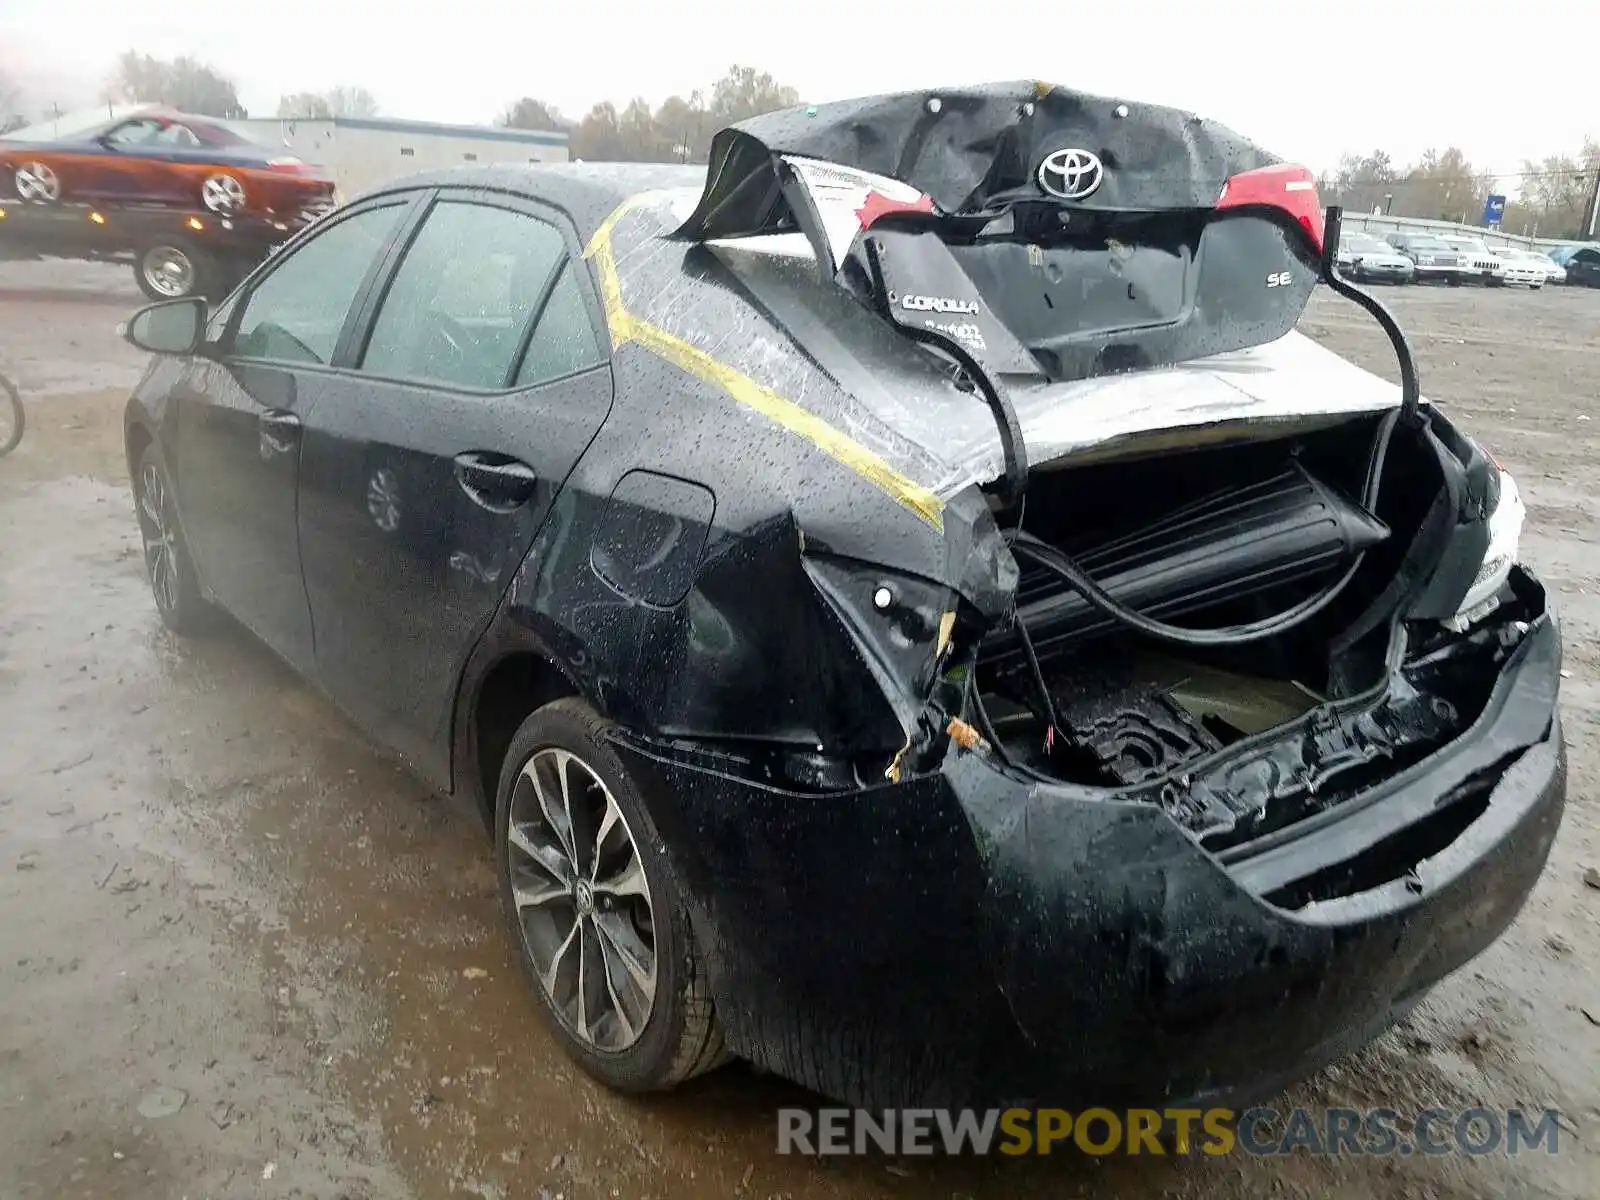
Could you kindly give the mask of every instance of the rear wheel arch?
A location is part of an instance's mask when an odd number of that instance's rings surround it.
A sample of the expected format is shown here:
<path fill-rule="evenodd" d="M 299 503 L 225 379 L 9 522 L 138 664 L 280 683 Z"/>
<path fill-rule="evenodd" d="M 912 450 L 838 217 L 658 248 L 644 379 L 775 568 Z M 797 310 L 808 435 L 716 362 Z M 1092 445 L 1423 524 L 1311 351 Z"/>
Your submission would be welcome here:
<path fill-rule="evenodd" d="M 128 426 L 125 437 L 125 447 L 130 480 L 136 480 L 138 466 L 146 449 L 154 441 L 154 436 L 148 427 L 141 421 L 134 421 Z"/>
<path fill-rule="evenodd" d="M 531 713 L 556 700 L 568 697 L 584 697 L 584 690 L 551 656 L 524 648 L 506 653 L 485 670 L 465 699 L 463 751 L 456 774 L 457 789 L 471 797 L 491 833 L 496 793 L 504 758 L 519 727 Z"/>

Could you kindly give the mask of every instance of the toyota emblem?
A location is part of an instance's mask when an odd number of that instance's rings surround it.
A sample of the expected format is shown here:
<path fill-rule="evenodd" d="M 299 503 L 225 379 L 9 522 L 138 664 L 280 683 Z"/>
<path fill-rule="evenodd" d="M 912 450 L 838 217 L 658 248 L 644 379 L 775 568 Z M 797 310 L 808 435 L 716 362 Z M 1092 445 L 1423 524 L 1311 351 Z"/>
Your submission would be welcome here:
<path fill-rule="evenodd" d="M 1099 157 L 1090 151 L 1076 148 L 1054 151 L 1041 162 L 1038 172 L 1038 184 L 1047 193 L 1058 198 L 1072 200 L 1085 198 L 1098 190 L 1103 178 L 1103 166 Z"/>

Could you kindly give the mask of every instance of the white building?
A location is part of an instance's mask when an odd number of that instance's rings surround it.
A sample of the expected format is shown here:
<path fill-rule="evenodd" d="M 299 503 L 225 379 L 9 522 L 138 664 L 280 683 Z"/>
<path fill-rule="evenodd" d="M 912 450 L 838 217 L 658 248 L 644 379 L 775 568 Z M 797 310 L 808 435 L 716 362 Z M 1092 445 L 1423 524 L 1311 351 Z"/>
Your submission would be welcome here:
<path fill-rule="evenodd" d="M 567 133 L 442 124 L 384 118 L 337 117 L 330 119 L 249 119 L 226 122 L 252 140 L 271 147 L 284 146 L 288 153 L 332 171 L 342 199 L 350 199 L 369 189 L 418 171 L 471 163 L 568 162 Z"/>

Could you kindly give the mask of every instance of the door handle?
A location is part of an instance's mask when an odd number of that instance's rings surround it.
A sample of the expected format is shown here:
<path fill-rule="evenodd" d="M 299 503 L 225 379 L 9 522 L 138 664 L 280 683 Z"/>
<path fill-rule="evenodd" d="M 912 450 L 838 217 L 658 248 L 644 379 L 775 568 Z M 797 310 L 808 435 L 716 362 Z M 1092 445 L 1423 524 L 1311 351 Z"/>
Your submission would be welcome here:
<path fill-rule="evenodd" d="M 499 455 L 482 452 L 466 452 L 454 457 L 455 473 L 459 484 L 476 503 L 495 510 L 508 511 L 521 505 L 533 495 L 538 483 L 537 473 L 525 463 Z"/>
<path fill-rule="evenodd" d="M 269 452 L 286 453 L 292 451 L 298 442 L 301 429 L 301 420 L 295 413 L 284 410 L 268 410 L 259 417 L 261 450 L 264 456 Z"/>

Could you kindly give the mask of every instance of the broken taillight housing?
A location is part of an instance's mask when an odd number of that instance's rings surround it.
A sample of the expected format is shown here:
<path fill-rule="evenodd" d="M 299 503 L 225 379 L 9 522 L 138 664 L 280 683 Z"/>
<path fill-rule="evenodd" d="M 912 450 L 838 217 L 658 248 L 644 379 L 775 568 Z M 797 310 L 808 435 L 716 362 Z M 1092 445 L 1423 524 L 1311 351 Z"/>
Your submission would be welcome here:
<path fill-rule="evenodd" d="M 1278 164 L 1237 174 L 1226 180 L 1215 206 L 1219 210 L 1251 206 L 1270 206 L 1289 214 L 1303 227 L 1317 252 L 1322 253 L 1324 237 L 1323 212 L 1316 190 L 1315 178 L 1309 169 L 1301 165 Z"/>
<path fill-rule="evenodd" d="M 786 155 L 783 161 L 800 181 L 816 210 L 835 268 L 848 252 L 855 237 L 885 216 L 897 213 L 932 213 L 936 210 L 932 199 L 913 186 L 892 178 L 822 160 Z"/>

